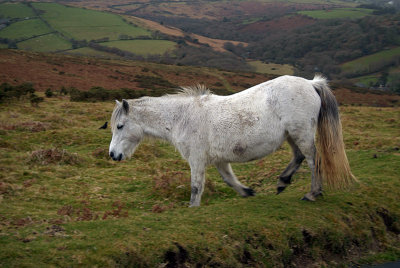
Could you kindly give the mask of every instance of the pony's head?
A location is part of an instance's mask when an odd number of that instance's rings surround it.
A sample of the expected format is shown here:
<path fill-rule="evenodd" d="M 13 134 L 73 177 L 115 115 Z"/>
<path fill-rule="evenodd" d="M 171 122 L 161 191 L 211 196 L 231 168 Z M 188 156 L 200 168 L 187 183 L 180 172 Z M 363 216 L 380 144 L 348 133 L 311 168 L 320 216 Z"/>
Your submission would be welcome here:
<path fill-rule="evenodd" d="M 116 105 L 112 114 L 111 119 L 111 124 L 112 138 L 109 149 L 109 154 L 112 159 L 116 161 L 120 161 L 130 157 L 132 155 L 144 136 L 143 130 L 140 125 L 135 122 L 131 116 L 129 116 L 130 112 L 129 104 L 126 100 L 122 100 L 122 102 L 116 101 Z"/>

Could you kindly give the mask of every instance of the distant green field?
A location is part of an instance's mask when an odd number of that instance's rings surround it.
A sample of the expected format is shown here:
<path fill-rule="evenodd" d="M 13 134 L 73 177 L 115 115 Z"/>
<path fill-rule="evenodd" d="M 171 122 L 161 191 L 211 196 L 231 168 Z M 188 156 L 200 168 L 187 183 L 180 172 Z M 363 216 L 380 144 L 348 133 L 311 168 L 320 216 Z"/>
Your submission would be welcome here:
<path fill-rule="evenodd" d="M 68 7 L 53 3 L 33 3 L 32 5 L 37 9 L 44 11 L 43 18 L 55 29 L 68 37 L 69 37 L 79 40 L 90 40 L 103 38 L 107 37 L 111 40 L 117 40 L 121 34 L 128 35 L 133 37 L 142 36 L 150 36 L 150 32 L 146 30 L 129 24 L 120 17 L 114 14 L 78 8 Z"/>
<path fill-rule="evenodd" d="M 29 50 L 39 52 L 54 52 L 62 50 L 70 49 L 72 46 L 69 42 L 55 34 L 47 34 L 49 35 L 45 35 L 35 38 L 31 39 L 18 43 L 18 48 L 26 50 Z"/>
<path fill-rule="evenodd" d="M 82 48 L 70 50 L 66 53 L 71 54 L 73 54 L 85 56 L 92 56 L 104 58 L 120 58 L 120 57 L 114 54 L 96 50 L 88 47 L 84 47 Z"/>
<path fill-rule="evenodd" d="M 392 60 L 394 56 L 395 57 L 399 57 L 400 55 L 400 47 L 382 51 L 377 53 L 362 57 L 352 61 L 343 64 L 342 66 L 342 70 L 347 73 L 367 73 L 373 71 L 374 65 L 381 64 L 381 65 Z"/>
<path fill-rule="evenodd" d="M 12 3 L 6 2 L 8 3 L 4 3 L 0 4 L 0 17 L 11 18 L 20 18 L 31 17 L 35 16 L 35 15 L 31 8 L 24 4 L 20 3 Z"/>
<path fill-rule="evenodd" d="M 247 63 L 253 67 L 254 67 L 255 71 L 259 73 L 271 74 L 278 75 L 292 75 L 294 74 L 294 70 L 293 66 L 286 64 L 262 63 L 264 62 L 258 61 L 251 61 Z"/>
<path fill-rule="evenodd" d="M 23 39 L 30 38 L 30 37 L 44 34 L 49 33 L 52 31 L 44 22 L 39 19 L 28 19 L 30 20 L 25 20 L 14 23 L 0 31 L 0 37 L 4 38 L 15 39 Z"/>
<path fill-rule="evenodd" d="M 360 77 L 357 78 L 358 83 L 360 83 L 366 86 L 366 87 L 370 87 L 375 85 L 378 81 L 380 76 L 378 75 L 380 74 L 371 74 L 373 75 L 369 75 Z"/>
<path fill-rule="evenodd" d="M 372 9 L 358 8 L 338 8 L 340 9 L 324 10 L 302 11 L 298 12 L 298 13 L 317 19 L 332 19 L 349 18 L 354 19 L 361 18 L 368 15 L 372 14 L 373 10 Z"/>
<path fill-rule="evenodd" d="M 382 73 L 375 73 L 368 75 L 362 76 L 355 78 L 355 82 L 357 83 L 361 83 L 367 87 L 375 86 L 379 80 L 382 76 Z M 398 67 L 392 67 L 394 68 L 390 68 L 387 70 L 388 74 L 387 81 L 389 84 L 393 82 L 400 79 L 400 68 Z"/>
<path fill-rule="evenodd" d="M 127 40 L 125 41 L 116 41 L 103 43 L 101 44 L 110 47 L 115 47 L 122 50 L 128 51 L 132 53 L 145 56 L 149 54 L 162 54 L 166 52 L 175 48 L 176 43 L 171 41 L 165 40 Z"/>

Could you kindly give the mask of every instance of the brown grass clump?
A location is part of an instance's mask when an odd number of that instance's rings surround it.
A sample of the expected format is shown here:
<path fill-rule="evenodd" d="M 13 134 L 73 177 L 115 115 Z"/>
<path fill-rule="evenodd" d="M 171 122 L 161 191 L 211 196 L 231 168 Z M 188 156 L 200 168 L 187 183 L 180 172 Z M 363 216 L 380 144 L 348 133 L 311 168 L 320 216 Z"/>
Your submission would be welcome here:
<path fill-rule="evenodd" d="M 17 124 L 7 125 L 9 124 L 0 124 L 0 128 L 4 130 L 16 130 L 34 132 L 38 132 L 47 130 L 50 128 L 50 124 L 37 121 L 27 121 L 29 122 L 24 122 Z"/>
<path fill-rule="evenodd" d="M 95 211 L 92 207 L 90 202 L 85 200 L 80 202 L 81 203 L 78 207 L 70 205 L 66 205 L 57 210 L 57 214 L 65 217 L 63 218 L 53 219 L 52 222 L 59 223 L 64 223 L 66 219 L 73 221 L 90 221 L 111 219 L 120 218 L 124 218 L 128 217 L 128 212 L 127 208 L 125 204 L 118 200 L 112 203 L 111 210 L 105 210 L 101 217 L 102 211 Z"/>
<path fill-rule="evenodd" d="M 169 170 L 164 173 L 156 175 L 153 179 L 153 191 L 155 195 L 165 198 L 183 200 L 190 198 L 190 175 L 188 175 L 183 172 L 178 172 L 180 171 L 174 172 Z"/>
<path fill-rule="evenodd" d="M 34 151 L 30 154 L 28 162 L 36 164 L 46 165 L 49 164 L 60 164 L 75 165 L 77 164 L 81 161 L 76 153 L 70 153 L 68 152 L 64 149 L 55 148 L 51 148 L 49 149 L 43 149 Z"/>
<path fill-rule="evenodd" d="M 109 155 L 108 149 L 104 148 L 98 148 L 92 152 L 92 156 L 97 159 L 108 159 L 110 158 Z"/>
<path fill-rule="evenodd" d="M 175 204 L 173 203 L 171 203 L 167 205 L 157 204 L 153 205 L 152 210 L 150 210 L 154 213 L 161 213 L 167 210 L 169 210 L 173 208 L 174 208 Z"/>
<path fill-rule="evenodd" d="M 152 189 L 153 195 L 175 202 L 184 201 L 189 201 L 191 194 L 191 181 L 190 174 L 184 172 L 178 171 L 174 171 L 166 170 L 155 175 L 153 179 L 153 185 Z M 216 193 L 215 186 L 211 180 L 206 179 L 203 198 Z M 158 212 L 159 208 L 158 209 L 157 205 L 153 208 L 153 212 Z M 171 209 L 168 207 L 163 207 L 161 212 L 167 209 Z"/>

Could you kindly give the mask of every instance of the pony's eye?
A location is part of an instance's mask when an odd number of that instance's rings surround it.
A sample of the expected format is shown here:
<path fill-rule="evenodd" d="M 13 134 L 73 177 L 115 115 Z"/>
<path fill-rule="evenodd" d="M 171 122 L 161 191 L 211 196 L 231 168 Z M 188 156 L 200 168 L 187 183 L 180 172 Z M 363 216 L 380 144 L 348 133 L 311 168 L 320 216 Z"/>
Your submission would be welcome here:
<path fill-rule="evenodd" d="M 124 126 L 125 125 L 117 125 L 117 129 L 122 129 Z"/>

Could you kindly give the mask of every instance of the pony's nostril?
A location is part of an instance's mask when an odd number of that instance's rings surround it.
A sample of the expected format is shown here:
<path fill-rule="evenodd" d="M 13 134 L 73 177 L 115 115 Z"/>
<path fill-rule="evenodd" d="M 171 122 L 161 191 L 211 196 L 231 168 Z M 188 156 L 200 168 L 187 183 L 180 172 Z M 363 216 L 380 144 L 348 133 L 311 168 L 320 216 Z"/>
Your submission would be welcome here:
<path fill-rule="evenodd" d="M 116 160 L 121 161 L 122 159 L 122 152 L 118 157 L 118 159 Z"/>
<path fill-rule="evenodd" d="M 110 157 L 113 158 L 114 158 L 114 152 L 110 152 Z"/>

